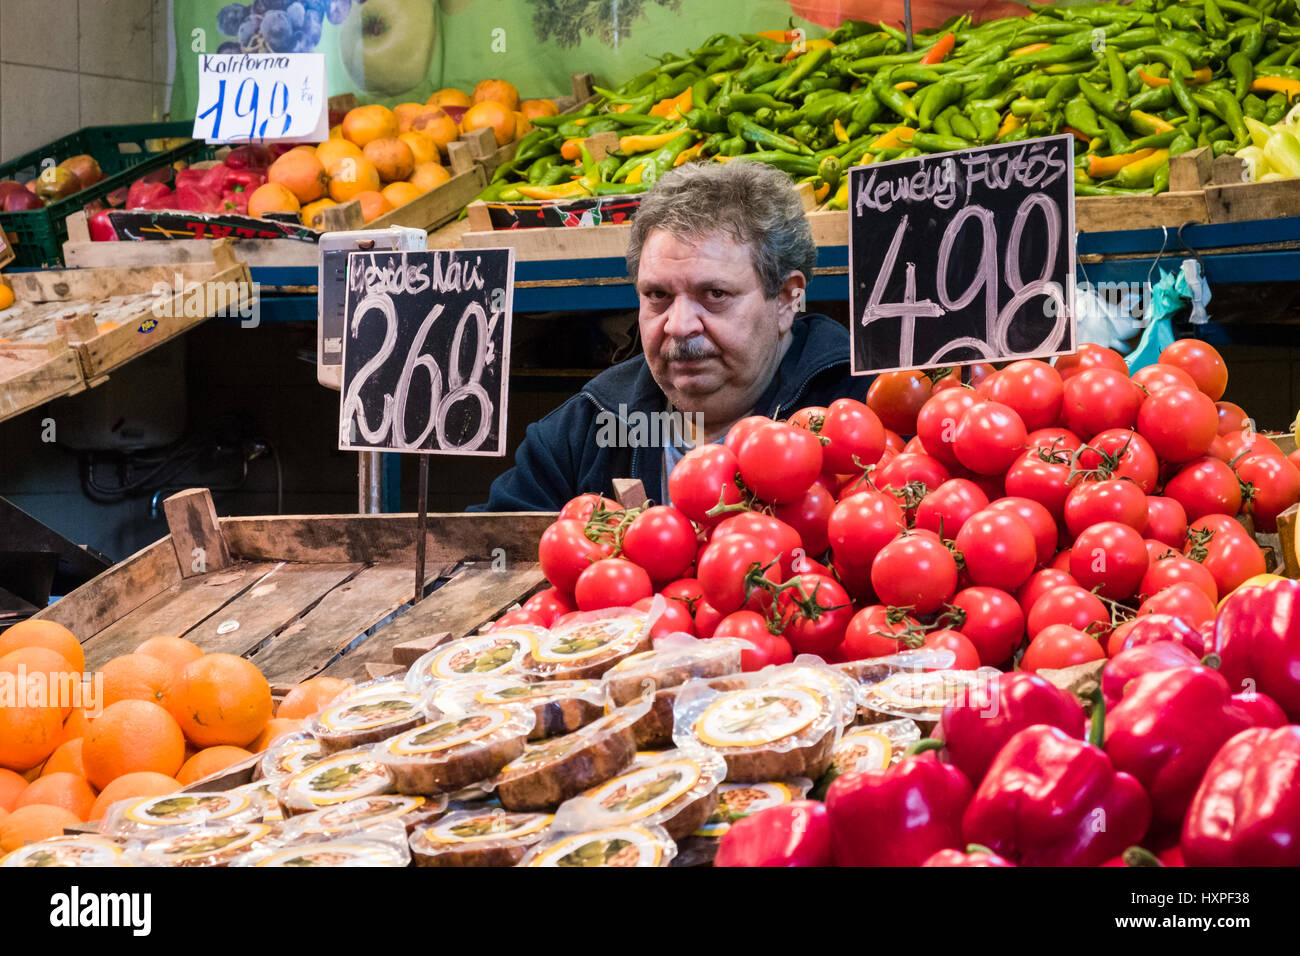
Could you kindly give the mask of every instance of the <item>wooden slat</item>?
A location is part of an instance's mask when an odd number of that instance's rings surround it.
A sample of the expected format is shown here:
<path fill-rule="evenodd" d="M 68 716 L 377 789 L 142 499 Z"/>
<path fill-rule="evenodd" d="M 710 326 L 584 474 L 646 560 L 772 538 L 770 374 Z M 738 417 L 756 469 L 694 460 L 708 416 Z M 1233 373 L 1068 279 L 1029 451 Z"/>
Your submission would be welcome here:
<path fill-rule="evenodd" d="M 321 211 L 318 227 L 325 232 L 358 230 L 365 226 L 359 200 L 350 200 L 343 203 L 328 207 Z"/>
<path fill-rule="evenodd" d="M 1200 190 L 1210 180 L 1214 158 L 1213 151 L 1208 147 L 1199 147 L 1170 158 L 1170 174 L 1169 189 L 1176 192 Z"/>
<path fill-rule="evenodd" d="M 164 500 L 163 505 L 167 522 L 183 578 L 221 570 L 231 565 L 233 559 L 218 522 L 214 501 L 209 490 L 205 488 L 194 488 L 177 493 Z"/>
<path fill-rule="evenodd" d="M 1296 552 L 1298 509 L 1294 504 L 1277 517 L 1277 533 L 1281 563 L 1281 573 L 1292 579 L 1300 578 L 1300 557 Z"/>
<path fill-rule="evenodd" d="M 513 247 L 516 251 L 516 260 L 533 261 L 555 259 L 625 257 L 632 227 L 628 224 L 607 224 L 591 227 L 537 228 L 466 232 L 461 239 L 463 248 L 482 248 Z"/>
<path fill-rule="evenodd" d="M 78 354 L 61 340 L 52 340 L 37 346 L 20 346 L 8 343 L 0 343 L 0 422 L 57 398 L 80 393 L 87 388 Z"/>
<path fill-rule="evenodd" d="M 1202 223 L 1211 221 L 1207 210 L 1205 193 L 1198 191 L 1185 192 L 1167 192 L 1157 196 L 1107 197 L 1080 197 L 1076 199 L 1076 229 L 1083 232 L 1100 232 L 1113 231 L 1119 223 L 1126 229 L 1154 228 L 1162 226 L 1173 228 L 1188 222 Z"/>
<path fill-rule="evenodd" d="M 292 624 L 334 588 L 362 570 L 363 564 L 284 564 L 216 613 L 182 635 L 209 653 L 220 652 L 244 656 L 257 649 L 269 638 Z"/>
<path fill-rule="evenodd" d="M 447 583 L 379 630 L 351 654 L 342 658 L 325 671 L 325 675 L 343 678 L 362 679 L 366 663 L 392 663 L 393 649 L 399 645 L 434 633 L 445 632 L 453 639 L 465 636 L 496 617 L 512 604 L 525 599 L 545 584 L 545 578 L 536 564 L 495 571 L 488 565 L 464 568 Z"/>
<path fill-rule="evenodd" d="M 88 669 L 95 669 L 118 655 L 132 652 L 144 640 L 157 635 L 181 635 L 220 610 L 233 599 L 251 587 L 275 567 L 269 563 L 241 564 L 223 571 L 181 580 L 131 612 L 118 618 L 93 637 L 84 642 Z M 101 575 L 86 586 L 96 586 L 105 575 Z"/>
<path fill-rule="evenodd" d="M 620 504 L 625 508 L 634 508 L 639 507 L 645 503 L 648 497 L 641 479 L 632 479 L 614 478 L 613 485 L 616 497 Z"/>
<path fill-rule="evenodd" d="M 1293 179 L 1271 182 L 1212 185 L 1204 189 L 1211 222 L 1234 222 L 1300 215 L 1300 180 Z"/>
<path fill-rule="evenodd" d="M 129 242 L 96 242 L 69 240 L 63 247 L 64 259 L 69 267 L 116 267 L 195 263 L 211 263 L 213 242 L 209 240 L 176 240 Z M 252 268 L 269 267 L 313 267 L 317 264 L 318 248 L 316 243 L 290 239 L 233 239 L 234 254 Z"/>
<path fill-rule="evenodd" d="M 294 684 L 319 673 L 364 633 L 409 601 L 411 597 L 413 571 L 409 564 L 368 567 L 345 583 L 331 590 L 311 611 L 267 642 L 265 646 L 250 656 L 271 684 Z M 435 580 L 441 570 L 435 562 L 426 580 Z M 364 639 L 350 654 L 354 654 L 370 642 Z"/>
<path fill-rule="evenodd" d="M 379 229 L 397 225 L 430 230 L 451 220 L 486 186 L 487 180 L 482 167 L 476 163 L 468 170 L 453 176 L 450 180 L 364 225 L 364 229 Z"/>
<path fill-rule="evenodd" d="M 392 648 L 392 659 L 394 664 L 407 668 L 426 653 L 434 648 L 453 639 L 450 632 L 443 631 L 429 634 L 427 636 L 399 643 Z"/>

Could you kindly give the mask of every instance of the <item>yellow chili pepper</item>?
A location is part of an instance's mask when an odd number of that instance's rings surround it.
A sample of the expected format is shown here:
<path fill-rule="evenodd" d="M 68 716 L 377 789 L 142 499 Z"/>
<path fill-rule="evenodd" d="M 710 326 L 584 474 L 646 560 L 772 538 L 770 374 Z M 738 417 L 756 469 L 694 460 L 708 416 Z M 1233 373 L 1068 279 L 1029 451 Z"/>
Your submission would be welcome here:
<path fill-rule="evenodd" d="M 675 159 L 673 165 L 675 167 L 680 166 L 697 158 L 704 146 L 704 142 L 700 142 L 695 145 L 682 150 Z M 638 166 L 638 170 L 644 167 Z"/>
<path fill-rule="evenodd" d="M 814 198 L 817 203 L 821 203 L 824 202 L 829 194 L 830 188 L 829 184 L 823 181 L 822 184 L 814 189 Z"/>
<path fill-rule="evenodd" d="M 1090 177 L 1104 179 L 1115 175 L 1122 168 L 1130 163 L 1146 158 L 1154 153 L 1155 149 L 1142 149 L 1129 153 L 1106 156 L 1088 155 L 1087 172 Z"/>
<path fill-rule="evenodd" d="M 804 53 L 820 49 L 833 49 L 835 45 L 833 42 L 825 38 L 816 38 L 806 42 L 801 50 L 796 44 L 783 58 L 781 62 L 787 62 L 796 59 Z"/>
<path fill-rule="evenodd" d="M 621 137 L 619 141 L 619 148 L 622 153 L 629 156 L 658 149 L 665 145 L 684 131 L 685 127 L 680 127 L 658 134 L 637 134 Z"/>
<path fill-rule="evenodd" d="M 1288 101 L 1300 97 L 1300 81 L 1283 77 L 1270 77 L 1258 76 L 1253 81 L 1250 88 L 1251 92 L 1282 92 L 1286 94 Z"/>
<path fill-rule="evenodd" d="M 886 133 L 870 144 L 870 149 L 877 150 L 906 146 L 911 140 L 916 130 L 910 127 L 900 125 Z"/>
<path fill-rule="evenodd" d="M 1132 110 L 1130 114 L 1130 123 L 1134 129 L 1144 136 L 1154 135 L 1170 131 L 1175 128 L 1172 124 L 1157 116 L 1138 110 Z"/>
<path fill-rule="evenodd" d="M 847 143 L 851 140 L 846 129 L 837 117 L 833 123 L 834 134 L 837 140 L 841 143 Z"/>
<path fill-rule="evenodd" d="M 646 164 L 643 163 L 634 167 L 626 176 L 625 182 L 630 183 L 641 183 Z"/>
<path fill-rule="evenodd" d="M 577 161 L 581 156 L 581 148 L 586 139 L 583 138 L 575 138 L 566 140 L 562 145 L 560 151 L 563 158 L 569 161 Z"/>
<path fill-rule="evenodd" d="M 1078 140 L 1086 144 L 1091 144 L 1091 138 L 1082 132 L 1067 125 L 1062 127 L 1062 132 L 1072 135 Z"/>
<path fill-rule="evenodd" d="M 573 198 L 591 194 L 591 189 L 579 178 L 568 183 L 545 187 L 525 186 L 518 187 L 521 194 L 529 198 L 543 200 Z"/>
<path fill-rule="evenodd" d="M 1048 49 L 1052 44 L 1045 42 L 1037 42 L 1013 50 L 1009 55 L 1013 57 L 1024 55 L 1042 50 Z"/>
<path fill-rule="evenodd" d="M 919 85 L 913 81 L 903 81 L 893 85 L 894 89 L 904 92 L 914 89 Z"/>
<path fill-rule="evenodd" d="M 1212 72 L 1208 66 L 1195 71 L 1191 77 L 1185 79 L 1185 83 L 1192 85 L 1201 85 L 1209 82 L 1212 77 Z M 1138 74 L 1139 78 L 1147 86 L 1156 87 L 1169 85 L 1169 78 L 1156 76 L 1147 73 L 1139 68 Z"/>
<path fill-rule="evenodd" d="M 997 131 L 997 136 L 1000 137 L 1021 127 L 1022 125 L 1022 120 L 1009 111 L 1008 111 Z"/>

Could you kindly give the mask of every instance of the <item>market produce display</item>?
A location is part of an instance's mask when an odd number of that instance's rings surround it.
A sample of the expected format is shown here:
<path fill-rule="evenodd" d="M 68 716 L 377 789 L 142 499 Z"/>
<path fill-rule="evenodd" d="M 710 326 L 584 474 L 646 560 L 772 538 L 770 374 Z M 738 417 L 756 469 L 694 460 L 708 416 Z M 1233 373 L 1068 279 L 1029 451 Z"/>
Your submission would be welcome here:
<path fill-rule="evenodd" d="M 915 49 L 908 53 L 903 32 L 889 25 L 847 21 L 826 36 L 807 40 L 796 31 L 712 36 L 695 49 L 671 56 L 575 113 L 533 121 L 540 127 L 521 141 L 514 160 L 500 168 L 481 199 L 554 199 L 644 190 L 666 171 L 687 161 L 741 159 L 771 163 L 813 187 L 830 208 L 846 209 L 848 184 L 842 174 L 849 166 L 1059 133 L 1077 138 L 1075 192 L 1082 196 L 1153 194 L 1169 188 L 1169 158 L 1199 146 L 1212 147 L 1215 155 L 1250 147 L 1258 131 L 1247 119 L 1269 126 L 1282 120 L 1300 88 L 1300 12 L 1293 2 L 1138 0 L 1130 5 L 1099 3 L 1060 7 L 1029 4 L 1030 15 L 971 23 L 965 15 L 916 35 Z M 1269 150 L 1279 174 L 1294 175 L 1299 152 L 1285 139 Z M 598 162 L 584 146 L 595 133 L 618 133 L 618 149 Z"/>

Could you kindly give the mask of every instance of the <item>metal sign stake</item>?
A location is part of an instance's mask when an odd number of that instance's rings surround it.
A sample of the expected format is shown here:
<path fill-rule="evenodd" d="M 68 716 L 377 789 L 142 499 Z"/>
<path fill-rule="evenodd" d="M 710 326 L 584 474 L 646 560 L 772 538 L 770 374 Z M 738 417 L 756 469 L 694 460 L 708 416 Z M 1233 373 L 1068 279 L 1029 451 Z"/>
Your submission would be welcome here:
<path fill-rule="evenodd" d="M 914 45 L 911 4 L 910 0 L 904 0 L 904 25 L 906 36 L 906 47 L 908 52 L 912 52 Z"/>
<path fill-rule="evenodd" d="M 416 572 L 415 591 L 412 604 L 420 603 L 423 596 L 426 560 L 427 504 L 429 465 L 429 455 L 419 455 L 418 490 L 418 506 L 416 552 Z"/>

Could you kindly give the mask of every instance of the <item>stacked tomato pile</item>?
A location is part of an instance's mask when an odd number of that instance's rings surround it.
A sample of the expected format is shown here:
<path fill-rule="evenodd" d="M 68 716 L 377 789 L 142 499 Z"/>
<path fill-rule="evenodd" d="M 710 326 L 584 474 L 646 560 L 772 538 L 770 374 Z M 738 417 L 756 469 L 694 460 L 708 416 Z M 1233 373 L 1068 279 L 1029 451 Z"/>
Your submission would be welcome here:
<path fill-rule="evenodd" d="M 658 631 L 746 638 L 756 646 L 745 663 L 751 670 L 808 652 L 838 663 L 924 646 L 951 649 L 958 669 L 989 665 L 1033 671 L 1101 660 L 1125 648 L 1173 637 L 1202 654 L 1221 598 L 1266 570 L 1264 553 L 1242 522 L 1273 532 L 1278 514 L 1300 499 L 1300 471 L 1235 405 L 1221 401 L 1228 371 L 1215 349 L 1196 340 L 1181 340 L 1131 377 L 1120 354 L 1091 344 L 1052 365 L 1034 360 L 973 368 L 965 386 L 954 370 L 933 379 L 915 371 L 884 374 L 874 382 L 865 404 L 849 399 L 799 411 L 783 422 L 752 416 L 732 426 L 724 442 L 692 450 L 672 471 L 668 487 L 673 505 L 629 510 L 594 494 L 571 500 L 541 540 L 540 562 L 552 586 L 501 622 L 550 625 L 566 614 L 612 606 L 645 606 L 657 591 L 670 599 Z"/>

